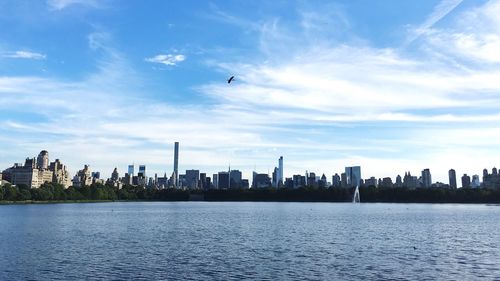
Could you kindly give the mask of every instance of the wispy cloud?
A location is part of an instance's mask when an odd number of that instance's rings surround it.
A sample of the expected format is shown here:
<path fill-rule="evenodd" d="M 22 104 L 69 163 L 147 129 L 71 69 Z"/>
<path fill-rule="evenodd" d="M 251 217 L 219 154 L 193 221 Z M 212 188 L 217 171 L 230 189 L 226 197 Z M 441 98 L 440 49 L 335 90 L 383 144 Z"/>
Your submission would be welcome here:
<path fill-rule="evenodd" d="M 441 0 L 441 1 L 433 10 L 433 11 L 421 25 L 415 28 L 410 31 L 411 32 L 407 39 L 405 43 L 409 44 L 415 40 L 423 34 L 429 32 L 432 27 L 438 22 L 451 12 L 459 5 L 464 1 L 462 0 Z"/>
<path fill-rule="evenodd" d="M 477 63 L 476 67 L 486 66 L 489 64 L 496 64 L 500 63 L 500 19 L 498 16 L 500 13 L 500 1 L 492 0 L 483 5 L 465 12 L 461 15 L 459 23 L 457 25 L 443 29 L 434 29 L 424 36 L 427 43 L 440 52 L 465 63 Z"/>
<path fill-rule="evenodd" d="M 46 59 L 46 55 L 40 53 L 27 51 L 19 50 L 21 51 L 17 51 L 3 54 L 3 57 L 9 58 L 13 58 L 28 59 L 41 60 Z"/>
<path fill-rule="evenodd" d="M 96 8 L 102 7 L 104 0 L 47 0 L 47 4 L 51 10 L 62 10 L 68 7 L 75 5 L 80 5 L 80 6 Z"/>
<path fill-rule="evenodd" d="M 146 57 L 145 61 L 149 62 L 162 64 L 170 66 L 174 66 L 183 61 L 186 59 L 186 56 L 181 54 L 160 54 L 153 57 L 147 58 Z"/>

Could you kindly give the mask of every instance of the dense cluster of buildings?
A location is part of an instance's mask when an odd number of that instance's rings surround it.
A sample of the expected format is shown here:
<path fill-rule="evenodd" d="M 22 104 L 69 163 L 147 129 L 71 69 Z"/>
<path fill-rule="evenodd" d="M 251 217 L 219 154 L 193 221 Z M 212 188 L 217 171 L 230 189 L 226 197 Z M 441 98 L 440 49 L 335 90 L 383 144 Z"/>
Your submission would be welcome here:
<path fill-rule="evenodd" d="M 251 184 L 248 179 L 242 178 L 242 172 L 229 168 L 225 171 L 221 171 L 211 176 L 194 169 L 186 170 L 184 174 L 179 174 L 178 166 L 179 160 L 179 142 L 174 142 L 174 155 L 173 172 L 169 178 L 166 173 L 162 176 L 147 177 L 145 165 L 139 165 L 136 173 L 134 164 L 128 166 L 127 171 L 121 178 L 117 168 L 114 168 L 110 178 L 102 179 L 99 172 L 92 172 L 89 165 L 84 165 L 83 169 L 78 171 L 72 178 L 65 167 L 58 158 L 53 162 L 49 162 L 49 153 L 44 150 L 35 158 L 27 158 L 24 164 L 16 164 L 0 173 L 0 184 L 7 182 L 17 185 L 23 185 L 33 188 L 38 188 L 45 182 L 61 184 L 65 187 L 73 186 L 78 187 L 86 186 L 97 183 L 110 185 L 120 188 L 126 185 L 141 186 L 145 188 L 153 188 L 160 189 L 169 188 L 192 189 L 272 188 L 299 188 L 308 186 L 319 188 L 349 188 L 357 186 L 370 186 L 388 188 L 458 188 L 456 171 L 452 169 L 448 171 L 449 183 L 433 182 L 430 169 L 423 169 L 420 176 L 414 176 L 409 172 L 405 172 L 404 176 L 397 175 L 394 183 L 390 177 L 380 178 L 370 177 L 363 180 L 360 166 L 346 167 L 344 173 L 339 174 L 335 173 L 329 182 L 325 174 L 320 176 L 308 171 L 303 175 L 298 174 L 288 178 L 284 178 L 284 165 L 282 155 L 278 160 L 278 166 L 274 168 L 272 174 L 253 172 Z M 491 174 L 485 168 L 481 183 L 479 175 L 473 175 L 472 178 L 465 173 L 461 178 L 461 186 L 465 188 L 500 188 L 500 175 L 497 169 L 493 168 Z"/>
<path fill-rule="evenodd" d="M 5 170 L 0 175 L 0 180 L 6 181 L 17 185 L 21 184 L 33 188 L 37 188 L 46 182 L 52 182 L 61 184 L 68 188 L 71 184 L 70 175 L 65 166 L 57 159 L 53 162 L 49 162 L 49 153 L 43 149 L 36 158 L 27 158 L 24 163 L 17 163 Z"/>

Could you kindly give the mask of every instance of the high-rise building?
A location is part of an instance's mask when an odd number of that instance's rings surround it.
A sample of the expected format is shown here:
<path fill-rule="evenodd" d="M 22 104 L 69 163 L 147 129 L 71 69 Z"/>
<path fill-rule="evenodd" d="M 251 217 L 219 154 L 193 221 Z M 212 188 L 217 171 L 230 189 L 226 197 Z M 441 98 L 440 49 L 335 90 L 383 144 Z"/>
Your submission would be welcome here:
<path fill-rule="evenodd" d="M 254 178 L 254 180 L 253 184 L 254 188 L 269 188 L 271 185 L 271 179 L 270 179 L 268 174 L 256 174 Z"/>
<path fill-rule="evenodd" d="M 281 185 L 283 185 L 284 181 L 284 173 L 283 168 L 284 170 L 283 163 L 283 156 L 280 156 L 279 161 L 279 165 L 278 170 L 279 168 L 278 179 L 278 186 Z"/>
<path fill-rule="evenodd" d="M 186 182 L 186 186 L 191 189 L 194 189 L 198 187 L 199 181 L 199 177 L 200 175 L 199 170 L 186 170 L 185 178 Z"/>
<path fill-rule="evenodd" d="M 370 187 L 370 186 L 377 187 L 377 185 L 378 183 L 376 178 L 375 177 L 371 177 L 371 178 L 365 180 L 364 185 Z"/>
<path fill-rule="evenodd" d="M 128 175 L 132 178 L 134 175 L 134 164 L 130 165 L 128 165 Z"/>
<path fill-rule="evenodd" d="M 237 170 L 230 170 L 230 188 L 241 188 L 242 186 L 242 175 L 241 171 Z"/>
<path fill-rule="evenodd" d="M 84 168 L 81 170 L 79 170 L 73 179 L 73 186 L 77 187 L 88 186 L 92 184 L 92 173 L 90 169 L 89 165 L 84 165 Z"/>
<path fill-rule="evenodd" d="M 146 166 L 144 165 L 139 165 L 139 169 L 138 176 L 141 177 L 146 178 Z"/>
<path fill-rule="evenodd" d="M 230 181 L 229 172 L 219 172 L 217 177 L 218 179 L 218 188 L 221 189 L 226 189 L 230 188 Z"/>
<path fill-rule="evenodd" d="M 491 174 L 485 173 L 487 174 L 483 175 L 483 187 L 486 188 L 490 189 L 495 188 L 495 189 L 500 188 L 500 177 L 497 168 L 494 167 Z"/>
<path fill-rule="evenodd" d="M 207 189 L 210 187 L 207 184 L 207 180 L 206 173 L 200 173 L 200 178 L 199 187 L 202 189 Z"/>
<path fill-rule="evenodd" d="M 279 177 L 279 169 L 276 167 L 275 167 L 272 174 L 272 186 L 274 187 L 278 187 Z"/>
<path fill-rule="evenodd" d="M 305 187 L 306 185 L 306 178 L 305 176 L 297 175 L 293 175 L 292 179 L 293 181 L 293 186 L 294 188 L 298 188 Z"/>
<path fill-rule="evenodd" d="M 335 187 L 340 187 L 341 185 L 341 179 L 340 177 L 336 172 L 335 175 L 332 176 L 332 186 Z"/>
<path fill-rule="evenodd" d="M 345 188 L 348 187 L 347 174 L 345 173 L 341 173 L 341 187 Z"/>
<path fill-rule="evenodd" d="M 111 175 L 111 180 L 114 181 L 118 181 L 119 179 L 119 174 L 116 167 L 115 167 Z"/>
<path fill-rule="evenodd" d="M 47 170 L 49 167 L 49 155 L 47 151 L 46 150 L 42 150 L 39 154 L 37 158 L 37 166 L 38 170 Z"/>
<path fill-rule="evenodd" d="M 322 188 L 326 188 L 328 185 L 327 179 L 324 173 L 323 173 L 320 179 L 319 183 L 319 187 Z"/>
<path fill-rule="evenodd" d="M 310 174 L 309 172 L 306 181 L 307 179 L 307 185 L 311 187 L 317 187 L 317 185 L 316 176 L 314 172 L 310 172 Z"/>
<path fill-rule="evenodd" d="M 391 188 L 395 186 L 394 185 L 391 178 L 389 177 L 384 177 L 381 182 L 381 184 L 379 184 L 379 187 Z"/>
<path fill-rule="evenodd" d="M 450 188 L 454 188 L 455 189 L 457 188 L 457 184 L 456 173 L 454 169 L 450 169 L 449 172 L 449 184 Z"/>
<path fill-rule="evenodd" d="M 403 178 L 399 175 L 397 175 L 396 180 L 395 187 L 399 188 L 403 186 L 402 179 Z"/>
<path fill-rule="evenodd" d="M 432 183 L 430 170 L 428 169 L 424 169 L 422 172 L 422 186 L 426 188 L 427 188 L 431 187 Z"/>
<path fill-rule="evenodd" d="M 403 186 L 410 189 L 414 189 L 418 187 L 419 186 L 419 182 L 417 177 L 416 176 L 412 176 L 410 172 L 405 172 L 405 175 L 403 179 Z"/>
<path fill-rule="evenodd" d="M 213 180 L 213 185 L 215 189 L 216 189 L 220 188 L 218 186 L 218 174 L 213 174 L 213 175 L 212 179 L 213 178 L 212 182 Z"/>
<path fill-rule="evenodd" d="M 179 149 L 179 142 L 175 142 L 174 145 L 174 186 L 177 187 L 178 185 L 178 180 L 179 176 L 178 171 L 178 167 Z"/>
<path fill-rule="evenodd" d="M 27 158 L 24 164 L 16 164 L 3 172 L 4 176 L 11 183 L 15 185 L 25 185 L 32 188 L 38 188 L 44 183 L 48 183 L 52 182 L 61 184 L 65 187 L 70 186 L 70 176 L 64 165 L 62 165 L 59 159 L 49 164 L 48 152 L 44 150 L 39 153 L 38 158 Z"/>
<path fill-rule="evenodd" d="M 352 167 L 347 167 L 345 168 L 345 172 L 347 179 L 347 186 L 350 187 L 354 187 L 359 185 L 360 184 L 361 176 L 361 170 L 360 166 L 354 166 Z"/>
<path fill-rule="evenodd" d="M 469 188 L 471 185 L 471 179 L 469 175 L 465 174 L 461 177 L 462 187 L 465 188 Z"/>
<path fill-rule="evenodd" d="M 479 175 L 473 175 L 471 183 L 471 187 L 474 188 L 479 188 L 481 187 L 481 183 L 480 180 Z"/>

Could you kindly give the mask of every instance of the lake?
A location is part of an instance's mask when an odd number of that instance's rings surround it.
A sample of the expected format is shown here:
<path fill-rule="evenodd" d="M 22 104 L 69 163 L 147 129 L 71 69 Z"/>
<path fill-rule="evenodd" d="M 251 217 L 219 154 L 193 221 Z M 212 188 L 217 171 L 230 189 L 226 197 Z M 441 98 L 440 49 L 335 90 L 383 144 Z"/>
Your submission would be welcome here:
<path fill-rule="evenodd" d="M 0 205 L 0 280 L 211 280 L 377 280 L 500 280 L 500 205 L 414 204 L 289 203 L 225 202 L 117 202 L 110 203 L 24 205 Z"/>

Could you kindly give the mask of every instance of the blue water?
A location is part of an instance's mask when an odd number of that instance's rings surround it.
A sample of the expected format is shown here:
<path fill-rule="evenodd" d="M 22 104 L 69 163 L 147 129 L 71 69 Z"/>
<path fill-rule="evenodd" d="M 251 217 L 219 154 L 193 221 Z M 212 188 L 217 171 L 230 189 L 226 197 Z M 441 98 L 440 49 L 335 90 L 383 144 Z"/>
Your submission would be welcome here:
<path fill-rule="evenodd" d="M 236 203 L 181 202 L 177 203 L 108 203 L 86 204 L 12 205 L 0 205 L 0 280 L 239 280 L 243 279 L 266 280 L 461 280 L 500 280 L 500 206 L 475 205 L 387 204 L 313 203 Z"/>

